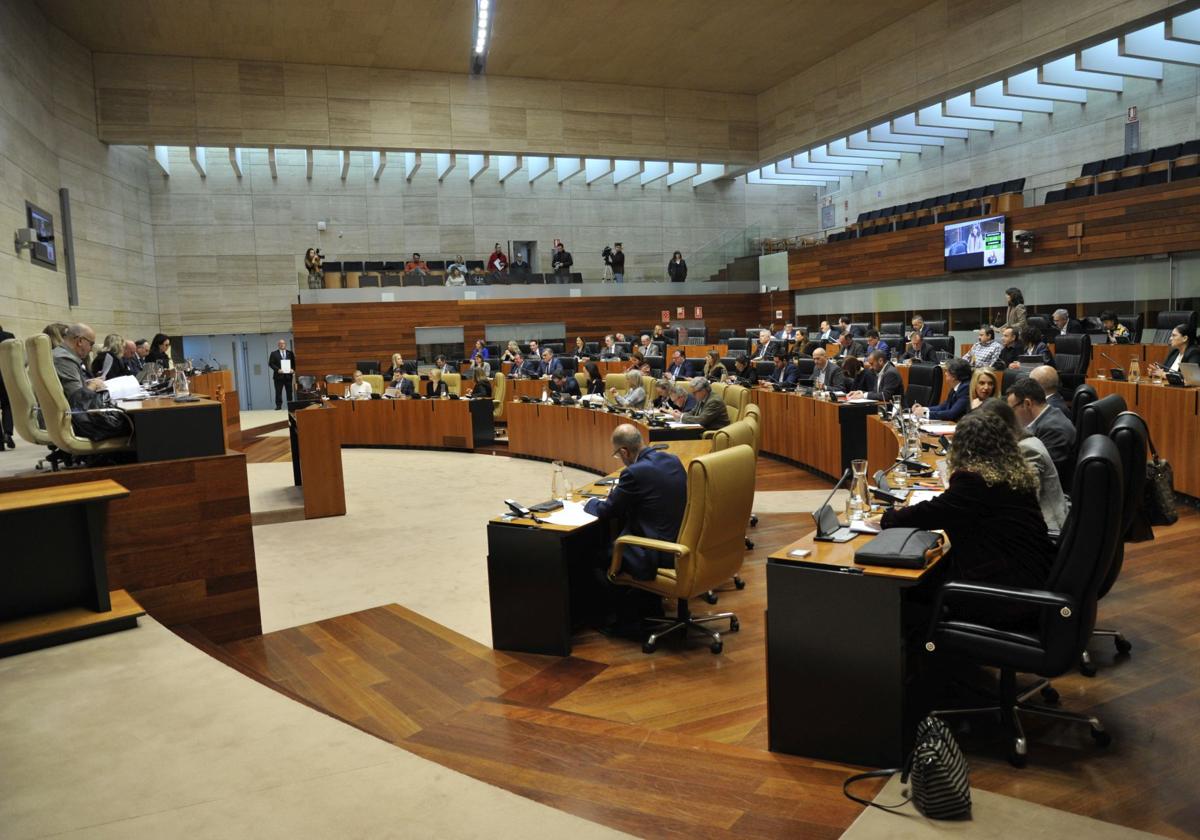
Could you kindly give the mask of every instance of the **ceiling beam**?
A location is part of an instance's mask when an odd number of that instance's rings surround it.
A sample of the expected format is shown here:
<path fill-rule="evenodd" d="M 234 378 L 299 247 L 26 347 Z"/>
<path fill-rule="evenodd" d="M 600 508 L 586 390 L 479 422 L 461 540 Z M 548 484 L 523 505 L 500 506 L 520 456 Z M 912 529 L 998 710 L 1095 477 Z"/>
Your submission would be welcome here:
<path fill-rule="evenodd" d="M 1165 62 L 1192 65 L 1200 64 L 1200 46 L 1177 40 L 1168 40 L 1166 36 L 1166 27 L 1164 21 L 1119 37 L 1118 51 L 1120 55 L 1151 59 Z"/>
<path fill-rule="evenodd" d="M 644 169 L 644 162 L 639 160 L 623 160 L 619 159 L 614 161 L 613 174 L 613 182 L 614 186 L 618 185 L 636 176 L 640 176 Z"/>
<path fill-rule="evenodd" d="M 945 101 L 941 106 L 943 115 L 951 117 L 974 118 L 1005 122 L 1023 123 L 1024 119 L 1024 112 L 1015 109 L 995 108 L 983 107 L 972 104 L 970 94 L 962 94 Z"/>
<path fill-rule="evenodd" d="M 527 156 L 526 160 L 528 167 L 528 180 L 531 184 L 549 172 L 552 168 L 554 159 L 547 156 Z"/>
<path fill-rule="evenodd" d="M 193 146 L 189 148 L 189 157 L 193 166 L 203 180 L 207 178 L 206 165 L 206 151 L 204 147 Z"/>
<path fill-rule="evenodd" d="M 607 158 L 602 159 L 588 158 L 584 162 L 585 179 L 585 183 L 590 185 L 599 180 L 613 171 L 613 159 Z"/>
<path fill-rule="evenodd" d="M 645 186 L 656 181 L 666 177 L 670 171 L 670 163 L 663 161 L 645 161 L 642 172 L 639 179 L 641 186 Z"/>
<path fill-rule="evenodd" d="M 384 170 L 387 164 L 387 155 L 386 151 L 371 151 L 372 158 L 373 180 L 379 181 Z"/>
<path fill-rule="evenodd" d="M 583 170 L 583 162 L 581 158 L 575 157 L 555 157 L 555 166 L 557 183 L 561 184 Z"/>
<path fill-rule="evenodd" d="M 436 168 L 437 180 L 440 182 L 455 168 L 457 161 L 456 155 L 449 153 L 436 153 Z"/>
<path fill-rule="evenodd" d="M 419 171 L 422 161 L 422 155 L 418 152 L 405 152 L 404 157 L 405 177 L 406 181 L 410 182 L 415 174 Z"/>
<path fill-rule="evenodd" d="M 305 148 L 306 168 L 306 179 L 312 181 L 314 165 L 314 152 L 312 148 Z"/>
<path fill-rule="evenodd" d="M 689 180 L 698 174 L 699 169 L 698 164 L 686 162 L 673 162 L 671 165 L 671 171 L 666 180 L 667 187 L 669 188 L 686 180 Z"/>
<path fill-rule="evenodd" d="M 967 140 L 968 132 L 964 129 L 917 124 L 917 114 L 911 113 L 892 119 L 891 128 L 899 134 L 934 136 L 945 138 Z"/>
<path fill-rule="evenodd" d="M 270 172 L 272 179 L 277 179 L 278 173 L 275 147 L 269 146 L 267 150 L 268 156 L 268 163 Z"/>
<path fill-rule="evenodd" d="M 237 178 L 241 179 L 243 176 L 242 153 L 242 149 L 237 147 L 230 147 L 228 151 L 231 166 Z"/>
<path fill-rule="evenodd" d="M 996 124 L 991 120 L 985 119 L 950 117 L 943 115 L 940 105 L 930 106 L 920 109 L 917 113 L 917 122 L 929 127 L 948 128 L 967 130 L 976 130 L 993 132 Z"/>
<path fill-rule="evenodd" d="M 164 146 L 155 146 L 153 145 L 149 147 L 149 158 L 152 163 L 156 165 L 162 175 L 165 177 L 170 177 L 170 169 L 168 147 Z"/>
<path fill-rule="evenodd" d="M 341 168 L 340 177 L 342 181 L 348 180 L 347 179 L 350 167 L 350 151 L 343 149 L 339 151 L 341 159 Z"/>
<path fill-rule="evenodd" d="M 467 154 L 468 176 L 469 182 L 473 183 L 480 174 L 488 169 L 490 165 L 490 156 L 481 154 Z"/>
<path fill-rule="evenodd" d="M 870 129 L 867 133 L 868 139 L 872 141 L 896 144 L 905 144 L 921 146 L 933 146 L 944 147 L 946 139 L 939 137 L 893 133 L 889 125 L 885 123 Z"/>
<path fill-rule="evenodd" d="M 1194 10 L 1170 19 L 1166 22 L 1165 36 L 1168 40 L 1185 41 L 1196 43 L 1200 43 L 1200 10 Z"/>
<path fill-rule="evenodd" d="M 508 177 L 521 169 L 522 163 L 522 157 L 515 155 L 498 155 L 496 158 L 498 179 L 499 183 L 504 183 Z"/>
<path fill-rule="evenodd" d="M 701 163 L 699 173 L 693 178 L 692 183 L 693 190 L 694 189 L 704 184 L 724 177 L 726 168 L 724 164 L 707 163 Z"/>
<path fill-rule="evenodd" d="M 845 141 L 847 148 L 868 151 L 903 152 L 919 154 L 922 150 L 921 146 L 908 143 L 884 142 L 878 142 L 869 138 L 867 131 L 861 131 L 847 137 Z"/>

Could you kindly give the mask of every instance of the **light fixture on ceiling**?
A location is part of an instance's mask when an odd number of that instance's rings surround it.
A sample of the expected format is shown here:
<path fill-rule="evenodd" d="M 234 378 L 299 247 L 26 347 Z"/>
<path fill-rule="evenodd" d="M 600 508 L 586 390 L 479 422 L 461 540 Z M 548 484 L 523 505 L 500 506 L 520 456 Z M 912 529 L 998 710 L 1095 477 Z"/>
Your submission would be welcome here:
<path fill-rule="evenodd" d="M 476 0 L 474 23 L 472 31 L 473 42 L 470 60 L 470 75 L 480 75 L 484 72 L 489 45 L 492 23 L 494 19 L 496 0 Z"/>

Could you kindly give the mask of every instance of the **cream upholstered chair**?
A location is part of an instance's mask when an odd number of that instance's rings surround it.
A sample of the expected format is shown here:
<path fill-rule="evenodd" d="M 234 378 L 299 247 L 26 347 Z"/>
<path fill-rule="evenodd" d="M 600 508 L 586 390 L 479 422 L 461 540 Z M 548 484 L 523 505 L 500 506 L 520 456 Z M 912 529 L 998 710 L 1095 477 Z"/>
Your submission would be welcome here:
<path fill-rule="evenodd" d="M 605 377 L 605 392 L 615 388 L 618 392 L 622 394 L 628 390 L 628 384 L 624 373 L 608 373 Z"/>
<path fill-rule="evenodd" d="M 41 407 L 47 435 L 55 446 L 73 455 L 92 455 L 132 450 L 132 436 L 93 441 L 76 436 L 73 429 L 70 407 L 54 366 L 49 337 L 41 333 L 25 340 L 29 362 L 29 377 L 38 403 Z"/>
<path fill-rule="evenodd" d="M 754 445 L 757 432 L 753 420 L 742 420 L 730 424 L 715 432 L 712 439 L 713 451 L 720 451 L 740 445 L 746 445 L 754 450 L 757 462 L 757 452 Z M 732 579 L 737 590 L 744 589 L 745 583 L 736 571 Z M 718 601 L 714 592 L 710 592 L 704 598 L 709 604 L 714 604 Z M 745 549 L 754 549 L 754 542 L 747 536 L 744 540 Z M 751 512 L 750 520 L 756 519 Z"/>
<path fill-rule="evenodd" d="M 652 377 L 644 376 L 642 383 L 645 393 L 645 399 L 642 406 L 642 410 L 648 410 L 652 408 L 656 390 L 657 380 Z"/>
<path fill-rule="evenodd" d="M 53 470 L 57 470 L 60 464 L 72 460 L 69 454 L 55 448 L 52 440 L 39 423 L 38 407 L 26 369 L 24 344 L 14 338 L 0 342 L 0 377 L 4 382 L 11 402 L 15 429 L 22 439 L 34 445 L 51 447 L 54 451 L 36 465 L 36 469 L 42 469 L 44 463 L 49 463 Z"/>
<path fill-rule="evenodd" d="M 753 423 L 755 433 L 754 446 L 756 457 L 760 453 L 763 431 L 763 420 L 761 407 L 756 403 L 748 402 L 744 410 L 744 420 Z M 758 523 L 758 517 L 751 512 L 750 521 L 751 527 L 756 527 Z M 754 548 L 753 541 L 747 538 L 747 548 Z"/>
<path fill-rule="evenodd" d="M 705 625 L 713 621 L 729 620 L 731 633 L 739 629 L 736 615 L 729 612 L 697 617 L 691 615 L 688 604 L 690 599 L 701 596 L 732 576 L 741 566 L 744 551 L 742 541 L 738 537 L 750 512 L 754 491 L 755 457 L 750 446 L 741 445 L 698 457 L 689 463 L 687 481 L 687 502 L 678 536 L 674 542 L 628 535 L 617 538 L 608 577 L 615 584 L 633 586 L 677 601 L 677 615 L 673 618 L 649 620 L 664 627 L 650 635 L 643 645 L 643 652 L 653 653 L 660 637 L 679 630 L 697 629 L 711 637 L 710 648 L 714 654 L 721 652 L 723 645 L 720 634 Z M 629 544 L 674 555 L 676 568 L 658 570 L 654 580 L 638 580 L 620 572 L 623 548 Z"/>
<path fill-rule="evenodd" d="M 385 387 L 383 376 L 376 374 L 363 374 L 363 381 L 367 382 L 371 386 L 372 394 L 382 395 Z"/>
<path fill-rule="evenodd" d="M 724 391 L 727 385 L 723 382 L 711 382 L 712 392 L 717 398 L 722 399 L 724 398 Z"/>
<path fill-rule="evenodd" d="M 442 375 L 442 380 L 446 382 L 449 393 L 461 396 L 462 382 L 462 374 L 456 373 L 450 373 Z"/>
<path fill-rule="evenodd" d="M 589 384 L 589 378 L 587 373 L 577 371 L 574 375 L 576 382 L 578 383 L 581 395 L 587 395 Z"/>
<path fill-rule="evenodd" d="M 502 372 L 496 372 L 493 382 L 493 420 L 499 420 L 503 416 L 507 386 L 507 379 Z"/>
<path fill-rule="evenodd" d="M 739 385 L 728 385 L 723 390 L 721 397 L 726 406 L 730 423 L 740 420 L 745 407 L 749 402 L 749 391 L 746 387 Z"/>
<path fill-rule="evenodd" d="M 409 381 L 412 386 L 414 395 L 423 395 L 422 385 L 420 377 L 418 374 L 409 374 L 403 374 L 403 378 Z"/>

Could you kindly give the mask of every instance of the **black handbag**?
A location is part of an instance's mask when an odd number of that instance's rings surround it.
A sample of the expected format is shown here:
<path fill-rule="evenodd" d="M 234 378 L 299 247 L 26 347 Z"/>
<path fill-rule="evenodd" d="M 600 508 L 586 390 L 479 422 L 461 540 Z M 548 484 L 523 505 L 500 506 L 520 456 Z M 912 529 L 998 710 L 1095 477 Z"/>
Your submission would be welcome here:
<path fill-rule="evenodd" d="M 851 776 L 843 782 L 843 794 L 855 802 L 888 811 L 893 811 L 911 802 L 922 815 L 930 819 L 947 820 L 965 820 L 971 817 L 969 769 L 964 756 L 952 733 L 942 720 L 931 716 L 924 719 L 918 724 L 915 745 L 902 771 L 901 782 L 908 785 L 911 776 L 910 792 L 904 801 L 891 805 L 880 804 L 854 795 L 849 790 L 851 783 L 870 778 L 888 778 L 901 768 L 872 771 Z"/>
<path fill-rule="evenodd" d="M 855 553 L 855 562 L 860 565 L 870 565 L 917 569 L 923 568 L 938 554 L 942 541 L 941 535 L 921 529 L 900 527 L 888 529 L 883 531 L 860 547 Z"/>
<path fill-rule="evenodd" d="M 83 387 L 76 390 L 69 399 L 73 431 L 80 438 L 96 441 L 131 435 L 133 430 L 128 414 L 113 405 L 108 390 L 94 391 Z"/>
<path fill-rule="evenodd" d="M 1152 440 L 1148 434 L 1148 441 L 1152 456 L 1146 466 L 1147 476 L 1145 491 L 1144 510 L 1151 525 L 1171 525 L 1178 521 L 1178 514 L 1173 484 L 1173 469 L 1169 462 L 1159 456 Z"/>

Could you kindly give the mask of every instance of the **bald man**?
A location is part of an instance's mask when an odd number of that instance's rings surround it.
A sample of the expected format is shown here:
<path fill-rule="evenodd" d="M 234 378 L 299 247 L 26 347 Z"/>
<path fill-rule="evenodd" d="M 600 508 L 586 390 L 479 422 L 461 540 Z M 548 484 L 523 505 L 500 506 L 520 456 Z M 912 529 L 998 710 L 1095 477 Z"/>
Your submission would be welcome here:
<path fill-rule="evenodd" d="M 70 326 L 65 333 L 63 344 L 55 348 L 52 353 L 53 362 L 68 402 L 76 392 L 83 388 L 95 391 L 107 390 L 103 378 L 92 378 L 85 363 L 95 344 L 95 333 L 91 327 L 81 322 Z"/>
<path fill-rule="evenodd" d="M 621 424 L 612 432 L 613 455 L 625 466 L 607 498 L 589 500 L 584 510 L 602 519 L 615 518 L 623 520 L 622 534 L 672 541 L 677 538 L 686 502 L 686 474 L 679 458 L 665 451 L 646 449 L 640 430 L 630 424 Z M 674 568 L 674 559 L 671 555 L 627 545 L 623 552 L 620 572 L 640 580 L 654 580 L 658 568 Z"/>
<path fill-rule="evenodd" d="M 1071 410 L 1060 393 L 1060 379 L 1056 369 L 1049 365 L 1041 365 L 1031 371 L 1029 377 L 1041 385 L 1046 397 L 1046 404 L 1061 411 L 1066 417 L 1071 418 Z"/>

